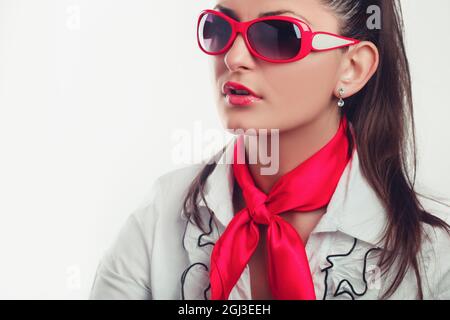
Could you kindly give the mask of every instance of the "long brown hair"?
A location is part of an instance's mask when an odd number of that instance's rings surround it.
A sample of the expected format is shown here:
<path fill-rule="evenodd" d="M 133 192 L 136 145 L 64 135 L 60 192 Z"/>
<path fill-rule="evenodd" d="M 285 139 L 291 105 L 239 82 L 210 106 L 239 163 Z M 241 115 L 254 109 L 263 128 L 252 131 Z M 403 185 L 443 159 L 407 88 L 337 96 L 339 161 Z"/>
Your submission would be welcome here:
<path fill-rule="evenodd" d="M 412 267 L 417 280 L 419 299 L 423 299 L 422 283 L 419 270 L 418 258 L 424 235 L 422 223 L 441 228 L 450 233 L 450 226 L 444 221 L 426 211 L 418 199 L 419 195 L 447 206 L 447 204 L 417 192 L 414 187 L 416 178 L 416 144 L 410 71 L 404 43 L 402 12 L 399 0 L 321 0 L 323 4 L 337 15 L 341 23 L 341 34 L 348 37 L 370 41 L 376 45 L 379 51 L 380 59 L 378 70 L 362 90 L 346 100 L 346 106 L 342 109 L 354 129 L 356 141 L 354 141 L 351 132 L 346 132 L 351 146 L 356 143 L 362 172 L 365 177 L 382 202 L 388 215 L 388 225 L 382 240 L 387 250 L 382 250 L 379 265 L 385 274 L 394 264 L 397 271 L 392 282 L 381 298 L 385 299 L 392 295 L 400 285 L 410 267 Z M 204 191 L 206 180 L 215 167 L 216 163 L 209 163 L 201 171 L 189 188 L 183 206 L 186 217 L 193 220 L 206 233 L 198 212 L 197 200 L 199 196 L 204 199 Z M 381 14 L 381 28 L 370 29 L 367 25 L 368 17 L 367 8 L 374 4 Z M 212 217 L 215 213 L 208 209 Z"/>

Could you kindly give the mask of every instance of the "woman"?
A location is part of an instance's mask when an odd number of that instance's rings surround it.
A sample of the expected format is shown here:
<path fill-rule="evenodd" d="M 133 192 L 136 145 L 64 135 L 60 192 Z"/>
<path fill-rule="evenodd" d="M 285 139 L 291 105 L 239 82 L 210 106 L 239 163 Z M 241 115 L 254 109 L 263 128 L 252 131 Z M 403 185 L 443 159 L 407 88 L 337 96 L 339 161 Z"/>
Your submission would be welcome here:
<path fill-rule="evenodd" d="M 363 0 L 304 0 L 300 1 L 240 0 L 221 0 L 214 9 L 202 12 L 198 22 L 198 41 L 201 49 L 213 58 L 219 111 L 226 128 L 244 130 L 207 164 L 191 166 L 164 175 L 155 182 L 151 199 L 131 215 L 116 241 L 99 265 L 90 298 L 168 299 L 450 299 L 450 246 L 447 206 L 437 207 L 431 212 L 423 207 L 430 203 L 415 191 L 409 173 L 407 152 L 408 142 L 412 142 L 412 162 L 415 167 L 414 128 L 409 67 L 403 43 L 401 9 L 396 1 L 372 1 L 369 9 Z M 241 162 L 250 158 L 249 139 L 265 142 L 259 129 L 278 129 L 278 140 L 267 143 L 278 155 L 277 171 L 271 174 L 263 174 L 264 164 L 258 157 L 256 163 Z M 233 163 L 222 163 L 231 158 Z"/>

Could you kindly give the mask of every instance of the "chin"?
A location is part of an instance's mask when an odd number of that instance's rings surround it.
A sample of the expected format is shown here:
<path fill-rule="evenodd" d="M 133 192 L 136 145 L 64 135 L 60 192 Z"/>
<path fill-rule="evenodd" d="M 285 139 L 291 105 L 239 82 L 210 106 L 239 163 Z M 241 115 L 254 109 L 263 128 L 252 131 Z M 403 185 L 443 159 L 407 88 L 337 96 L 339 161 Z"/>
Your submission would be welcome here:
<path fill-rule="evenodd" d="M 224 122 L 224 126 L 227 130 L 228 131 L 232 133 L 245 133 L 245 135 L 258 135 L 258 130 L 264 129 L 268 130 L 268 133 L 270 133 L 271 128 L 260 124 L 250 123 L 243 121 L 240 119 L 226 119 Z M 235 132 L 237 131 L 242 131 L 240 132 Z"/>
<path fill-rule="evenodd" d="M 248 107 L 245 108 L 233 107 L 224 104 L 220 104 L 219 113 L 220 111 L 220 116 L 223 127 L 230 131 L 240 130 L 245 132 L 245 134 L 250 135 L 254 135 L 251 131 L 264 129 L 268 130 L 275 129 L 279 129 L 275 125 L 273 117 L 269 114 L 263 114 L 260 109 Z"/>
<path fill-rule="evenodd" d="M 228 118 L 224 120 L 223 119 L 223 124 L 226 129 L 231 132 L 237 130 L 246 131 L 252 128 L 251 127 L 243 121 L 239 119 L 232 119 Z"/>

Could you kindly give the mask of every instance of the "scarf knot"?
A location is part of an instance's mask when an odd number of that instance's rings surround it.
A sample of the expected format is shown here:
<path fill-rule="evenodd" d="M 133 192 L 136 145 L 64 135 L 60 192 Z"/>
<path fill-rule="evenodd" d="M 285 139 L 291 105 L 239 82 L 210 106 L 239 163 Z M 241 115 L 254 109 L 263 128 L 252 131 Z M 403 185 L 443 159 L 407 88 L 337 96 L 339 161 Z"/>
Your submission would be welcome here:
<path fill-rule="evenodd" d="M 255 223 L 262 225 L 269 225 L 275 216 L 269 211 L 266 205 L 266 203 L 261 203 L 256 206 L 256 207 L 249 211 L 250 216 Z"/>

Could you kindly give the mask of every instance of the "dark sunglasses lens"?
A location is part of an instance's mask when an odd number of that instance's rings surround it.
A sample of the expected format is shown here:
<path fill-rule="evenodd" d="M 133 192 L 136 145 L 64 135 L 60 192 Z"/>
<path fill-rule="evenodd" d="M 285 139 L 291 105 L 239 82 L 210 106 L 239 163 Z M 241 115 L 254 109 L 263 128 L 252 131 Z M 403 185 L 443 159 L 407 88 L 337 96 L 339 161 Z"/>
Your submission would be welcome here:
<path fill-rule="evenodd" d="M 256 51 L 261 55 L 267 58 L 275 60 L 287 60 L 295 57 L 299 53 L 301 46 L 301 32 L 298 26 L 288 21 L 278 20 L 267 20 L 253 24 L 248 30 L 248 36 L 250 44 L 253 48 Z"/>
<path fill-rule="evenodd" d="M 221 17 L 217 15 L 207 13 L 201 18 L 198 29 L 198 34 L 201 47 L 206 51 L 210 53 L 216 53 L 224 49 L 229 41 L 232 34 L 232 26 L 226 20 Z"/>

